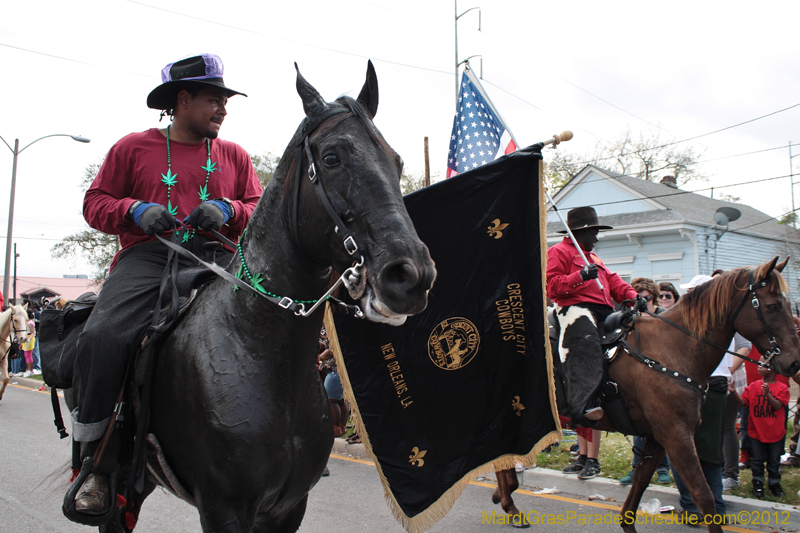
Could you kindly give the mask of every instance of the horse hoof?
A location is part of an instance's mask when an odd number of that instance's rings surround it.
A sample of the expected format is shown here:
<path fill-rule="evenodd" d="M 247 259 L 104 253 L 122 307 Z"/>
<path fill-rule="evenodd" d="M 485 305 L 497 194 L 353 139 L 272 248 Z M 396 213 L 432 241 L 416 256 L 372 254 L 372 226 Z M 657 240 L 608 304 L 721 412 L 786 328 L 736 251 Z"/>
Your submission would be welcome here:
<path fill-rule="evenodd" d="M 524 514 L 520 513 L 509 516 L 510 522 L 512 527 L 521 529 L 530 528 L 530 524 L 527 520 Z"/>
<path fill-rule="evenodd" d="M 499 488 L 500 487 L 496 488 L 492 494 L 491 499 L 492 503 L 496 505 L 500 503 L 501 501 L 501 497 L 500 495 Z"/>

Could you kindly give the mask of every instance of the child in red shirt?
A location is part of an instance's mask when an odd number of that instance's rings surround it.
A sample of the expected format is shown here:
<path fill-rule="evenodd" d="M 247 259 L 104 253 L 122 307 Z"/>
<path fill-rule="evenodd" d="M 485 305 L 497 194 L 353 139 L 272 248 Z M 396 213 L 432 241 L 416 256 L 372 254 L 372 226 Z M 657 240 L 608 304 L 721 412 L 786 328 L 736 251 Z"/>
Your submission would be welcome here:
<path fill-rule="evenodd" d="M 765 459 L 768 474 L 769 488 L 774 496 L 784 496 L 781 486 L 780 458 L 783 453 L 786 433 L 786 411 L 790 397 L 789 390 L 785 384 L 777 381 L 775 373 L 767 367 L 758 366 L 758 373 L 763 379 L 749 384 L 740 397 L 732 386 L 729 390 L 736 400 L 742 405 L 748 407 L 749 420 L 748 435 L 752 440 L 753 454 L 751 460 L 753 487 L 753 493 L 756 498 L 764 498 L 764 475 Z"/>

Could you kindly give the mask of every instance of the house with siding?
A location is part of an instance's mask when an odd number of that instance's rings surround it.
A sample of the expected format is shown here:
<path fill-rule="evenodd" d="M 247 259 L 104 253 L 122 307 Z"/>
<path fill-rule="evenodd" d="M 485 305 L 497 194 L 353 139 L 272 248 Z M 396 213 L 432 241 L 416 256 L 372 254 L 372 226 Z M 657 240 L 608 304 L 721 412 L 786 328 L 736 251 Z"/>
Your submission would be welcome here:
<path fill-rule="evenodd" d="M 791 258 L 783 273 L 792 291 L 791 301 L 796 301 L 800 294 L 800 231 L 788 225 L 781 225 L 772 217 L 746 205 L 719 200 L 679 189 L 671 177 L 663 178 L 661 182 L 646 181 L 588 165 L 559 191 L 553 199 L 564 219 L 571 208 L 588 205 L 596 209 L 601 224 L 612 226 L 614 230 L 602 231 L 596 250 L 607 266 L 627 281 L 640 276 L 649 277 L 657 282 L 668 281 L 677 287 L 699 273 L 709 275 L 716 269 L 727 269 L 758 264 L 778 256 Z M 560 242 L 564 235 L 556 232 L 564 228 L 552 207 L 548 213 L 547 235 L 548 247 Z M 713 217 L 720 208 L 734 208 L 742 215 L 725 226 Z"/>

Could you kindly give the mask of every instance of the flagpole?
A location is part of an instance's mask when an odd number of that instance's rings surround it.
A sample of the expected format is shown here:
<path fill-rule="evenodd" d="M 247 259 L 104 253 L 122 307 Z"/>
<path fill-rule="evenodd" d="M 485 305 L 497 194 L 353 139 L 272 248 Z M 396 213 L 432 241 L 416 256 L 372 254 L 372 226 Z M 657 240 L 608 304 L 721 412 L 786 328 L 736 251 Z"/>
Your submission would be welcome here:
<path fill-rule="evenodd" d="M 589 263 L 582 249 L 575 238 L 568 225 L 562 216 L 558 208 L 546 188 L 544 190 L 547 199 L 557 216 L 561 222 L 575 247 L 578 251 L 585 265 L 588 265 Z M 566 130 L 560 134 L 556 134 L 550 139 L 534 146 L 540 151 L 545 146 L 551 144 L 555 147 L 561 142 L 570 141 L 573 137 L 573 132 Z M 599 288 L 603 291 L 603 286 L 599 279 L 600 278 L 595 278 Z"/>
<path fill-rule="evenodd" d="M 517 148 L 519 148 L 517 141 L 488 95 L 485 91 L 477 78 L 472 74 L 469 62 L 466 60 L 465 73 L 473 84 L 479 91 L 491 108 L 495 115 L 508 133 Z M 588 266 L 589 262 L 580 246 L 557 207 L 549 193 L 545 188 L 545 193 L 546 197 L 565 229 L 570 239 L 578 251 L 585 265 Z M 566 131 L 561 134 L 557 134 L 550 140 L 540 143 L 539 150 L 549 144 L 557 145 L 561 142 L 567 141 L 572 139 L 573 135 L 571 131 Z M 595 280 L 599 288 L 603 291 L 603 286 L 598 277 Z"/>

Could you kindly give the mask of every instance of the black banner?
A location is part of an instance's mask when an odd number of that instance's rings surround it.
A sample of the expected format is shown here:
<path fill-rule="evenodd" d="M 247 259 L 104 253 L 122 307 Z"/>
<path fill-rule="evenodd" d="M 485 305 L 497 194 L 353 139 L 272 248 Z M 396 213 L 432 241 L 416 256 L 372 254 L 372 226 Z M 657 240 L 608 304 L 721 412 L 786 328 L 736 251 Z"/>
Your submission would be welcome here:
<path fill-rule="evenodd" d="M 348 396 L 355 404 L 362 439 L 375 459 L 395 515 L 409 531 L 423 531 L 445 515 L 470 479 L 495 468 L 513 468 L 515 459 L 530 464 L 542 448 L 560 438 L 545 320 L 544 267 L 546 248 L 541 198 L 540 154 L 518 152 L 406 196 L 405 203 L 419 235 L 429 248 L 438 272 L 427 309 L 398 328 L 334 314 L 335 326 L 328 329 Z"/>

